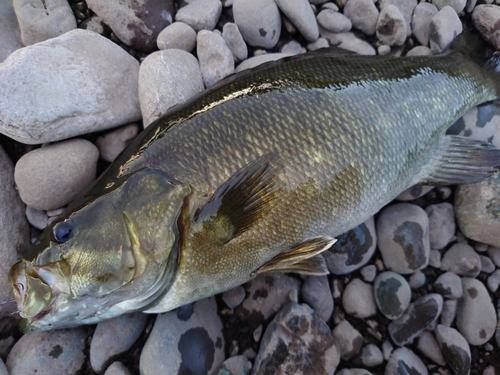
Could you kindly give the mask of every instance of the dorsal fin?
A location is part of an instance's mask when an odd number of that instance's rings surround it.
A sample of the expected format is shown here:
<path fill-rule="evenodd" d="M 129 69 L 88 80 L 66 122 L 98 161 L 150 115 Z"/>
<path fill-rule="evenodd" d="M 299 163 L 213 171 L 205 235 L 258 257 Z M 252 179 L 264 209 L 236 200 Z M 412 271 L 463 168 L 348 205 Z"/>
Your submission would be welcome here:
<path fill-rule="evenodd" d="M 239 170 L 218 188 L 209 200 L 194 216 L 194 223 L 199 224 L 204 224 L 210 227 L 210 231 L 214 234 L 219 242 L 224 243 L 246 231 L 257 220 L 270 210 L 279 198 L 280 184 L 279 174 L 281 165 L 279 161 L 278 153 L 274 152 L 262 156 Z"/>

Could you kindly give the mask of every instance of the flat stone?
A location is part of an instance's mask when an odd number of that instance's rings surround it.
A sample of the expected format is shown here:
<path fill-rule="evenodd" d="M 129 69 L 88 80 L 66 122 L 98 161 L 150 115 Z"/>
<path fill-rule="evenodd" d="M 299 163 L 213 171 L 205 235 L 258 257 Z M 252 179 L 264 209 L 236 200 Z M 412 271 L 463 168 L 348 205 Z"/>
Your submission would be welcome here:
<path fill-rule="evenodd" d="M 233 309 L 240 305 L 243 301 L 245 297 L 246 293 L 244 288 L 242 286 L 238 286 L 234 288 L 227 291 L 222 294 L 222 298 L 228 307 Z"/>
<path fill-rule="evenodd" d="M 314 312 L 311 308 L 304 304 L 290 303 L 279 312 L 268 326 L 264 334 L 259 351 L 255 360 L 253 372 L 261 374 L 266 373 L 280 375 L 295 373 L 312 374 L 329 374 L 333 375 L 340 360 L 340 354 L 338 345 L 329 328 Z"/>
<path fill-rule="evenodd" d="M 151 52 L 156 46 L 156 40 L 159 33 L 166 27 L 172 23 L 175 12 L 174 0 L 109 0 L 105 1 L 97 0 L 87 0 L 86 2 L 89 8 L 103 20 L 105 24 L 109 26 L 120 40 L 127 45 L 143 51 Z"/>
<path fill-rule="evenodd" d="M 51 38 L 57 37 L 69 31 L 77 28 L 77 23 L 70 6 L 66 0 L 47 0 L 43 1 L 37 0 L 14 0 L 13 5 L 16 13 L 20 28 L 22 41 L 26 46 L 41 42 Z"/>
<path fill-rule="evenodd" d="M 161 31 L 157 38 L 157 45 L 160 50 L 175 49 L 185 50 L 183 51 L 189 52 L 193 51 L 196 45 L 196 33 L 193 28 L 185 23 L 181 22 L 174 22 Z"/>
<path fill-rule="evenodd" d="M 197 34 L 197 53 L 199 60 L 200 67 L 205 87 L 209 88 L 210 87 L 223 78 L 233 73 L 234 71 L 234 59 L 231 51 L 225 42 L 222 36 L 210 31 L 202 30 Z"/>
<path fill-rule="evenodd" d="M 459 331 L 465 338 L 470 345 L 483 345 L 492 337 L 495 332 L 497 321 L 496 313 L 490 296 L 486 288 L 483 283 L 476 279 L 462 277 L 463 295 L 458 301 L 456 323 Z"/>
<path fill-rule="evenodd" d="M 428 46 L 429 41 L 430 25 L 431 19 L 438 11 L 435 5 L 430 3 L 422 2 L 415 7 L 412 18 L 411 24 L 412 32 L 415 37 L 419 43 L 423 46 Z"/>
<path fill-rule="evenodd" d="M 187 5 L 179 9 L 175 17 L 176 22 L 183 22 L 193 28 L 197 32 L 204 30 L 212 31 L 215 27 L 222 11 L 222 4 L 220 0 L 196 0 L 191 2 Z"/>
<path fill-rule="evenodd" d="M 105 375 L 131 375 L 130 371 L 129 371 L 125 365 L 118 361 L 114 362 L 109 366 L 104 374 Z"/>
<path fill-rule="evenodd" d="M 475 7 L 472 13 L 472 21 L 475 27 L 480 33 L 484 38 L 487 41 L 494 46 L 495 49 L 500 49 L 500 30 L 498 27 L 498 22 L 500 19 L 500 8 L 498 5 L 488 4 L 480 4 Z"/>
<path fill-rule="evenodd" d="M 407 281 L 400 275 L 394 272 L 388 271 L 379 274 L 375 280 L 373 288 L 376 303 L 380 311 L 388 318 L 392 320 L 399 318 L 405 312 L 409 305 L 411 300 L 411 290 Z"/>
<path fill-rule="evenodd" d="M 201 71 L 197 59 L 191 54 L 185 51 L 172 49 L 152 53 L 142 62 L 139 73 L 139 96 L 144 124 L 147 126 L 157 119 L 163 116 L 170 108 L 184 103 L 203 90 L 204 86 Z"/>
<path fill-rule="evenodd" d="M 20 197 L 27 205 L 40 210 L 49 210 L 58 208 L 69 203 L 92 183 L 95 179 L 97 162 L 99 155 L 98 149 L 91 142 L 81 139 L 73 139 L 34 150 L 24 155 L 16 164 L 14 177 L 19 190 Z"/>
<path fill-rule="evenodd" d="M 407 33 L 405 20 L 398 7 L 394 5 L 389 5 L 381 10 L 376 26 L 376 35 L 379 41 L 390 46 L 401 46 L 405 42 Z"/>
<path fill-rule="evenodd" d="M 428 373 L 427 369 L 425 365 L 417 355 L 416 355 L 410 350 L 406 348 L 397 348 L 392 354 L 386 366 L 385 371 L 385 375 L 402 375 L 406 374 L 419 375 L 427 375 Z"/>
<path fill-rule="evenodd" d="M 335 326 L 332 332 L 333 336 L 336 340 L 340 349 L 340 354 L 342 359 L 347 361 L 359 353 L 363 344 L 363 337 L 347 320 L 343 320 Z"/>
<path fill-rule="evenodd" d="M 358 29 L 367 35 L 375 35 L 377 21 L 379 17 L 379 12 L 372 0 L 348 0 L 344 8 L 344 15 L 350 19 L 352 23 L 352 26 Z"/>
<path fill-rule="evenodd" d="M 139 120 L 141 116 L 137 91 L 139 64 L 136 60 L 113 42 L 91 31 L 76 29 L 55 38 L 15 51 L 0 66 L 0 132 L 20 142 L 28 144 L 37 144 L 51 142 L 106 129 Z M 61 70 L 60 66 L 69 66 L 74 68 Z"/>
<path fill-rule="evenodd" d="M 210 297 L 172 311 L 159 315 L 142 351 L 139 366 L 141 375 L 155 375 L 160 373 L 201 374 L 215 375 L 224 360 L 224 338 L 222 332 L 222 323 L 217 314 L 217 305 L 214 297 Z"/>
<path fill-rule="evenodd" d="M 222 35 L 226 44 L 231 51 L 236 62 L 237 61 L 242 61 L 246 59 L 248 55 L 248 51 L 247 47 L 239 30 L 237 25 L 235 23 L 227 22 L 223 27 Z"/>
<path fill-rule="evenodd" d="M 443 296 L 444 298 L 457 299 L 461 297 L 463 293 L 462 282 L 460 278 L 457 274 L 450 272 L 445 272 L 438 277 L 434 283 L 434 290 Z"/>
<path fill-rule="evenodd" d="M 437 12 L 431 19 L 429 37 L 431 50 L 435 54 L 443 52 L 448 48 L 455 37 L 462 33 L 463 28 L 460 20 L 457 14 L 453 8 L 449 6 L 446 6 Z"/>
<path fill-rule="evenodd" d="M 466 340 L 458 331 L 453 328 L 441 325 L 437 325 L 435 331 L 436 337 L 444 357 L 446 361 L 456 375 L 468 375 L 471 368 L 471 354 L 469 346 Z"/>
<path fill-rule="evenodd" d="M 412 15 L 417 4 L 417 0 L 380 0 L 379 5 L 381 10 L 391 5 L 395 6 L 399 9 L 405 20 L 407 36 L 410 36 L 412 31 L 410 26 L 411 22 Z"/>
<path fill-rule="evenodd" d="M 281 30 L 281 19 L 279 10 L 274 0 L 255 0 L 251 1 L 243 0 L 234 0 L 233 9 L 234 20 L 240 31 L 245 41 L 250 45 L 256 47 L 262 47 L 268 49 L 273 48 L 277 43 L 279 39 Z"/>
<path fill-rule="evenodd" d="M 355 278 L 345 288 L 342 298 L 342 303 L 345 310 L 349 315 L 361 318 L 366 318 L 376 314 L 376 305 L 373 290 L 371 285 L 365 283 L 359 279 Z"/>
<path fill-rule="evenodd" d="M 13 6 L 13 0 L 5 0 L 0 3 L 0 62 L 4 61 L 12 52 L 24 46 L 21 39 L 21 33 L 16 15 Z"/>
<path fill-rule="evenodd" d="M 425 210 L 429 218 L 429 238 L 431 249 L 443 249 L 453 239 L 456 230 L 455 225 L 455 217 L 453 205 L 447 202 L 436 204 L 428 206 Z"/>
<path fill-rule="evenodd" d="M 124 126 L 98 137 L 96 141 L 96 146 L 98 147 L 100 154 L 100 158 L 105 161 L 110 162 L 114 161 L 116 158 L 139 133 L 139 127 L 135 122 Z"/>
<path fill-rule="evenodd" d="M 303 299 L 316 313 L 323 321 L 327 322 L 333 313 L 334 303 L 327 276 L 309 276 L 304 282 L 302 286 L 301 293 Z"/>
<path fill-rule="evenodd" d="M 61 375 L 74 374 L 83 366 L 85 359 L 84 349 L 87 336 L 87 329 L 81 327 L 73 329 L 68 329 L 30 333 L 21 337 L 14 346 L 9 354 L 6 363 L 10 375 L 24 375 L 28 374 L 47 375 Z"/>
<path fill-rule="evenodd" d="M 279 8 L 291 22 L 305 39 L 310 42 L 314 42 L 319 36 L 318 24 L 317 24 L 315 16 L 308 0 L 275 0 L 277 5 Z"/>
<path fill-rule="evenodd" d="M 428 331 L 423 331 L 418 338 L 418 342 L 417 347 L 425 356 L 441 366 L 446 366 L 446 362 L 444 358 L 438 343 L 432 332 Z"/>
<path fill-rule="evenodd" d="M 475 277 L 481 272 L 481 262 L 479 256 L 472 247 L 466 244 L 457 243 L 445 252 L 441 262 L 441 270 L 445 271 L 449 271 L 461 276 Z"/>
<path fill-rule="evenodd" d="M 294 55 L 290 53 L 267 53 L 262 55 L 261 55 L 250 58 L 244 61 L 236 67 L 235 72 L 236 73 L 244 70 L 253 68 L 259 65 L 267 62 L 281 59 L 286 57 Z"/>
<path fill-rule="evenodd" d="M 337 33 L 342 33 L 350 31 L 352 27 L 352 23 L 350 19 L 343 14 L 329 9 L 323 9 L 317 16 L 317 20 L 319 24 L 325 29 L 332 32 Z"/>

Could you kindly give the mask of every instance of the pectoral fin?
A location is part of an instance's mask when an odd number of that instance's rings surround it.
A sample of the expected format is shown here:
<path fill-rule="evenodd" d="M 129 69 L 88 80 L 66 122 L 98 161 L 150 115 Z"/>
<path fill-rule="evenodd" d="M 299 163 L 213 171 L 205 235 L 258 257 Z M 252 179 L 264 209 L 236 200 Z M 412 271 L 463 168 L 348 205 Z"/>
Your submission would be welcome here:
<path fill-rule="evenodd" d="M 253 276 L 264 272 L 293 272 L 317 275 L 324 275 L 329 273 L 322 257 L 316 256 L 333 245 L 337 241 L 335 238 L 327 237 L 316 237 L 303 242 L 293 248 L 288 252 L 279 255 L 253 272 Z"/>
<path fill-rule="evenodd" d="M 488 143 L 460 136 L 446 136 L 443 142 L 443 146 L 438 154 L 431 161 L 426 168 L 422 171 L 420 184 L 433 185 L 468 184 L 476 183 L 487 179 L 490 175 L 498 170 L 500 166 L 500 150 Z"/>

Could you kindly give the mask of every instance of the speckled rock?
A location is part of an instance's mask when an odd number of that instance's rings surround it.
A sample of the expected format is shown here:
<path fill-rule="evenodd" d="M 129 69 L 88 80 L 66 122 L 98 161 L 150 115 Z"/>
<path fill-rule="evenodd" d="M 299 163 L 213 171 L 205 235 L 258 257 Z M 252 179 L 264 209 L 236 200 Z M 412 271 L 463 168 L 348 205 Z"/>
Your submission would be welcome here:
<path fill-rule="evenodd" d="M 455 232 L 455 219 L 453 205 L 447 202 L 429 205 L 425 210 L 429 218 L 429 238 L 431 249 L 442 249 L 453 239 Z"/>
<path fill-rule="evenodd" d="M 200 67 L 205 87 L 209 88 L 218 81 L 234 72 L 234 59 L 231 51 L 225 42 L 222 36 L 214 32 L 203 30 L 197 34 L 197 53 L 199 60 Z"/>
<path fill-rule="evenodd" d="M 335 338 L 339 346 L 341 358 L 346 361 L 358 354 L 363 344 L 363 337 L 347 320 L 343 320 L 335 326 L 332 332 L 333 337 Z"/>
<path fill-rule="evenodd" d="M 193 28 L 197 32 L 204 30 L 212 31 L 215 27 L 222 11 L 222 4 L 220 0 L 196 0 L 191 2 L 187 5 L 179 9 L 175 17 L 176 21 L 185 23 Z"/>
<path fill-rule="evenodd" d="M 405 20 L 399 9 L 394 5 L 389 5 L 381 10 L 376 26 L 376 35 L 379 41 L 390 46 L 401 46 L 405 42 L 407 33 Z"/>
<path fill-rule="evenodd" d="M 334 303 L 327 276 L 309 276 L 304 282 L 302 286 L 301 293 L 303 299 L 316 313 L 323 321 L 327 322 L 333 313 Z"/>
<path fill-rule="evenodd" d="M 386 366 L 385 371 L 385 375 L 403 375 L 407 374 L 418 375 L 427 375 L 428 372 L 426 367 L 419 357 L 410 350 L 406 348 L 399 348 L 394 351 L 391 356 Z"/>
<path fill-rule="evenodd" d="M 377 230 L 377 242 L 385 264 L 388 269 L 402 274 L 408 274 L 414 272 L 427 266 L 429 258 L 430 249 L 429 240 L 428 218 L 424 210 L 418 206 L 406 203 L 400 203 L 384 208 L 379 215 L 376 226 Z"/>
<path fill-rule="evenodd" d="M 443 296 L 444 298 L 457 299 L 461 297 L 463 293 L 462 284 L 460 277 L 456 274 L 452 272 L 445 272 L 438 277 L 434 283 L 434 290 Z"/>
<path fill-rule="evenodd" d="M 66 0 L 44 0 L 43 2 L 39 0 L 14 0 L 13 5 L 16 13 L 20 28 L 22 41 L 26 46 L 41 42 L 61 35 L 71 30 L 76 29 L 77 23 L 70 6 Z"/>
<path fill-rule="evenodd" d="M 430 48 L 434 54 L 440 53 L 447 49 L 456 36 L 462 33 L 462 24 L 457 14 L 453 8 L 449 6 L 445 6 L 432 17 L 430 25 L 430 34 L 429 32 Z"/>
<path fill-rule="evenodd" d="M 290 303 L 282 309 L 268 326 L 264 334 L 254 365 L 253 374 L 262 374 L 266 373 L 280 375 L 299 373 L 324 375 L 328 374 L 333 375 L 340 359 L 339 347 L 328 326 L 305 304 Z"/>
<path fill-rule="evenodd" d="M 0 3 L 0 62 L 4 61 L 12 52 L 24 46 L 21 40 L 21 34 L 18 21 L 13 6 L 13 0 L 6 0 L 1 2 Z"/>
<path fill-rule="evenodd" d="M 243 355 L 239 355 L 228 358 L 224 361 L 217 375 L 249 375 L 250 369 L 249 370 L 248 359 Z"/>
<path fill-rule="evenodd" d="M 100 153 L 100 158 L 105 161 L 110 162 L 114 161 L 114 160 L 137 135 L 139 132 L 139 128 L 136 123 L 132 123 L 109 132 L 97 138 L 96 143 Z"/>
<path fill-rule="evenodd" d="M 449 271 L 461 276 L 475 277 L 480 273 L 481 267 L 481 262 L 479 256 L 470 245 L 461 243 L 457 243 L 445 252 L 441 262 L 441 270 L 445 271 Z"/>
<path fill-rule="evenodd" d="M 413 200 L 422 196 L 423 196 L 429 192 L 434 189 L 434 186 L 421 185 L 417 185 L 407 189 L 400 194 L 396 197 L 396 200 L 403 201 L 408 201 Z"/>
<path fill-rule="evenodd" d="M 173 49 L 180 49 L 189 52 L 193 51 L 195 47 L 196 43 L 196 33 L 193 28 L 185 23 L 181 22 L 174 22 L 161 31 L 157 38 L 157 45 L 160 50 Z"/>
<path fill-rule="evenodd" d="M 99 155 L 98 149 L 91 142 L 81 139 L 73 139 L 37 149 L 23 156 L 16 165 L 14 177 L 22 200 L 28 205 L 39 210 L 49 210 L 58 208 L 70 202 L 80 193 L 89 186 L 91 182 L 95 179 L 97 162 Z"/>
<path fill-rule="evenodd" d="M 405 345 L 412 341 L 419 333 L 436 322 L 441 312 L 443 304 L 443 298 L 438 294 L 427 294 L 417 299 L 415 302 L 411 303 L 405 313 L 399 318 L 391 322 L 388 326 L 388 331 L 394 343 L 399 346 Z"/>
<path fill-rule="evenodd" d="M 125 365 L 118 361 L 114 362 L 109 366 L 104 374 L 105 375 L 131 375 L 130 371 L 129 371 Z"/>
<path fill-rule="evenodd" d="M 350 51 L 362 55 L 375 55 L 376 51 L 372 45 L 361 39 L 357 37 L 354 33 L 350 32 L 342 33 L 333 33 L 324 29 L 320 29 L 320 35 L 328 40 L 330 44 L 341 48 L 345 50 Z"/>
<path fill-rule="evenodd" d="M 279 8 L 287 17 L 307 41 L 312 42 L 316 40 L 319 36 L 318 24 L 317 24 L 315 16 L 309 3 L 307 0 L 275 0 Z"/>
<path fill-rule="evenodd" d="M 352 27 L 352 23 L 350 19 L 343 14 L 329 9 L 323 9 L 317 16 L 317 20 L 320 25 L 327 30 L 336 33 L 341 33 L 350 31 Z"/>
<path fill-rule="evenodd" d="M 372 286 L 364 282 L 357 278 L 355 278 L 346 286 L 342 298 L 342 304 L 347 314 L 360 318 L 366 318 L 376 314 L 376 305 Z"/>
<path fill-rule="evenodd" d="M 87 329 L 81 327 L 74 329 L 69 329 L 31 333 L 23 336 L 19 339 L 10 352 L 6 362 L 10 375 L 24 375 L 28 374 L 47 375 L 61 375 L 74 374 L 83 366 L 85 359 L 84 351 L 87 334 Z"/>
<path fill-rule="evenodd" d="M 224 359 L 224 338 L 222 334 L 222 324 L 217 314 L 217 306 L 214 297 L 210 297 L 170 312 L 159 315 L 142 351 L 140 359 L 140 370 L 142 375 L 154 375 L 167 372 L 178 373 L 188 373 L 193 375 L 216 374 Z"/>
<path fill-rule="evenodd" d="M 441 366 L 446 366 L 446 362 L 444 358 L 438 343 L 432 332 L 424 330 L 419 336 L 418 339 L 417 347 L 425 356 Z"/>
<path fill-rule="evenodd" d="M 409 305 L 411 300 L 411 290 L 407 281 L 400 275 L 390 271 L 379 274 L 376 278 L 373 286 L 375 299 L 377 306 L 386 317 L 393 320 L 398 318 L 402 315 Z"/>
<path fill-rule="evenodd" d="M 446 361 L 456 375 L 468 375 L 471 368 L 471 354 L 469 346 L 464 337 L 455 329 L 441 325 L 437 325 L 435 332 L 437 339 L 444 357 Z"/>
<path fill-rule="evenodd" d="M 90 360 L 92 368 L 98 373 L 103 373 L 114 358 L 130 349 L 144 329 L 147 321 L 148 315 L 141 313 L 123 315 L 112 319 L 99 322 L 93 335 L 90 347 Z"/>
<path fill-rule="evenodd" d="M 462 233 L 468 238 L 488 244 L 496 247 L 500 247 L 500 173 L 496 173 L 487 180 L 476 184 L 468 185 L 464 185 L 457 187 L 455 198 L 455 208 L 458 225 Z"/>
<path fill-rule="evenodd" d="M 229 22 L 223 26 L 222 35 L 226 44 L 231 51 L 236 62 L 237 61 L 241 61 L 246 59 L 248 55 L 248 51 L 247 47 L 239 30 L 237 24 Z"/>
<path fill-rule="evenodd" d="M 240 0 L 234 0 L 233 9 L 234 20 L 238 27 L 244 39 L 249 45 L 269 49 L 273 48 L 279 40 L 281 29 L 281 17 L 276 3 L 272 0 L 256 0 L 252 1 Z"/>
<path fill-rule="evenodd" d="M 463 11 L 466 5 L 466 0 L 432 0 L 432 3 L 436 6 L 438 10 L 440 10 L 446 6 L 451 6 L 455 11 L 458 14 Z"/>
<path fill-rule="evenodd" d="M 294 54 L 286 53 L 268 53 L 261 55 L 250 58 L 244 61 L 240 64 L 238 66 L 235 70 L 236 73 L 244 70 L 249 69 L 269 61 L 274 61 L 286 57 L 291 56 Z"/>
<path fill-rule="evenodd" d="M 330 248 L 322 254 L 326 262 L 327 267 L 330 272 L 336 275 L 343 275 L 354 271 L 362 267 L 371 259 L 376 248 L 377 240 L 373 216 L 370 219 L 351 230 L 337 237 L 337 242 Z"/>
<path fill-rule="evenodd" d="M 185 51 L 179 50 L 165 50 L 150 54 L 141 65 L 139 73 L 139 96 L 145 127 L 163 115 L 171 108 L 176 105 L 182 104 L 204 89 L 203 81 L 201 71 L 197 59 L 191 54 Z"/>
<path fill-rule="evenodd" d="M 121 48 L 109 40 L 91 31 L 77 29 L 35 45 L 20 49 L 11 54 L 0 66 L 0 132 L 18 141 L 29 144 L 37 144 L 69 138 L 78 135 L 107 129 L 141 119 L 137 89 L 139 63 Z M 60 69 L 59 66 L 73 66 L 73 69 Z M 20 110 L 19 103 L 29 103 Z"/>
<path fill-rule="evenodd" d="M 477 30 L 480 32 L 484 39 L 494 46 L 496 50 L 500 49 L 500 30 L 498 26 L 498 23 L 500 19 L 500 7 L 496 4 L 480 4 L 475 7 L 472 16 L 472 21 Z"/>
<path fill-rule="evenodd" d="M 479 280 L 471 278 L 462 278 L 463 294 L 458 301 L 456 323 L 459 331 L 465 338 L 470 345 L 482 345 L 488 341 L 494 334 L 497 323 L 497 316 L 490 296 L 485 286 Z"/>
<path fill-rule="evenodd" d="M 344 15 L 350 19 L 354 27 L 360 30 L 367 35 L 375 35 L 377 21 L 379 17 L 379 12 L 372 0 L 348 0 L 344 8 Z"/>
<path fill-rule="evenodd" d="M 114 33 L 121 41 L 127 45 L 143 51 L 152 51 L 156 46 L 156 39 L 158 35 L 162 30 L 173 22 L 175 9 L 173 0 L 109 0 L 105 1 L 97 0 L 87 0 L 86 2 L 89 8 L 95 13 L 112 29 Z"/>
<path fill-rule="evenodd" d="M 429 38 L 430 26 L 431 19 L 438 11 L 435 5 L 430 3 L 422 2 L 415 7 L 412 18 L 411 24 L 412 32 L 415 37 L 419 43 L 423 46 L 427 46 L 429 42 Z"/>

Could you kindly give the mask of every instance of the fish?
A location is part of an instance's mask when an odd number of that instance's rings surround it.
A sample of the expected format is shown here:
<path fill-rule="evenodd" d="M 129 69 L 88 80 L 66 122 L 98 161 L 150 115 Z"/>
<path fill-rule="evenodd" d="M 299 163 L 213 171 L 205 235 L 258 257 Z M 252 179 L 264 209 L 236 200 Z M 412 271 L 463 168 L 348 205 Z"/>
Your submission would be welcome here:
<path fill-rule="evenodd" d="M 8 277 L 22 319 L 21 328 L 25 333 L 94 323 L 130 312 L 162 313 L 242 284 L 263 272 L 294 272 L 319 276 L 329 273 L 320 254 L 332 246 L 336 237 L 365 221 L 407 188 L 417 184 L 469 184 L 487 179 L 500 166 L 500 151 L 489 144 L 462 137 L 445 135 L 446 129 L 473 106 L 500 98 L 499 59 L 497 55 L 481 63 L 458 51 L 439 56 L 393 58 L 341 54 L 327 49 L 282 59 L 228 77 L 183 105 L 177 106 L 146 128 L 122 153 L 100 178 L 44 231 L 22 260 L 13 266 Z"/>

